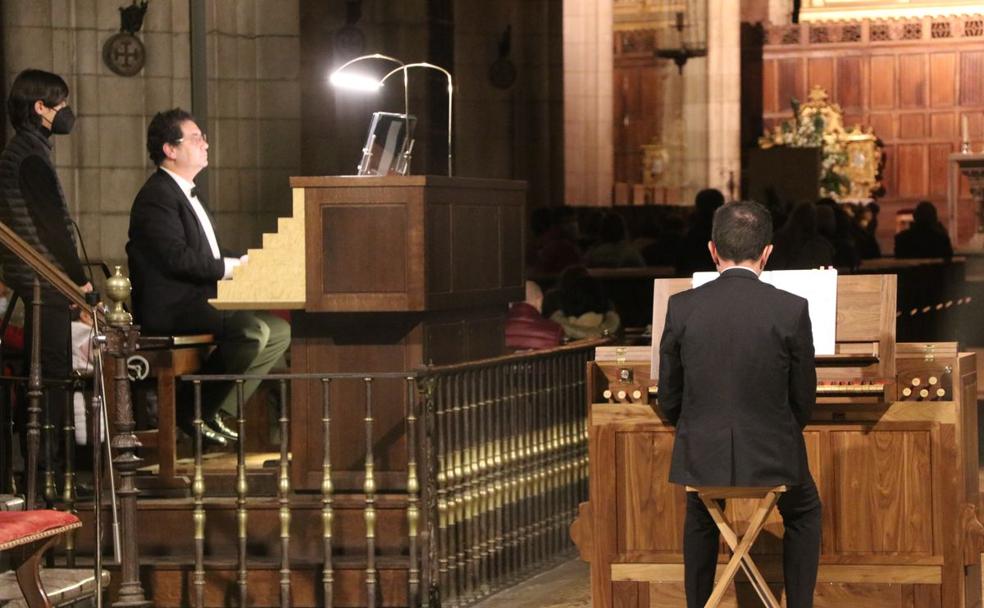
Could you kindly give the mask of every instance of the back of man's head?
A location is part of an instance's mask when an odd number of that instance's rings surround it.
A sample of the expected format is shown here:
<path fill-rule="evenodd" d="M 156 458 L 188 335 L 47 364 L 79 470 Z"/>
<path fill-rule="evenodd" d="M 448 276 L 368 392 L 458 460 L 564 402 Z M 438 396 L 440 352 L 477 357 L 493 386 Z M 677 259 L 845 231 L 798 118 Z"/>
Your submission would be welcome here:
<path fill-rule="evenodd" d="M 715 212 L 712 231 L 712 238 L 720 258 L 733 262 L 739 262 L 758 259 L 766 248 L 772 241 L 772 221 L 768 210 L 760 204 L 749 201 L 743 201 L 723 205 Z"/>

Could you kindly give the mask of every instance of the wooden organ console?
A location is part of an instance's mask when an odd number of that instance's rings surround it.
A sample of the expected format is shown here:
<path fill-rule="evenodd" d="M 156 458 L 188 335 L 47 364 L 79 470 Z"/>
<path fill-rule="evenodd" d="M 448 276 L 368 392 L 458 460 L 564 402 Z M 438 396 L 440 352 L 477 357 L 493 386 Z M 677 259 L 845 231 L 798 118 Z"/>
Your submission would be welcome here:
<path fill-rule="evenodd" d="M 889 275 L 839 276 L 837 298 L 836 355 L 818 357 L 818 403 L 804 432 L 811 470 L 823 501 L 822 552 L 815 597 L 816 607 L 968 608 L 981 605 L 981 552 L 984 529 L 978 520 L 978 441 L 975 355 L 959 352 L 955 343 L 895 344 L 895 277 Z M 583 559 L 590 562 L 593 607 L 665 608 L 684 606 L 682 536 L 685 507 L 685 488 L 668 483 L 673 430 L 658 411 L 658 388 L 650 373 L 650 348 L 601 348 L 588 366 L 590 501 L 582 504 L 570 531 Z M 752 551 L 776 597 L 782 593 L 781 518 L 775 513 Z M 659 341 L 668 295 L 690 288 L 689 279 L 656 280 L 654 341 Z M 721 606 L 754 606 L 758 600 L 750 584 L 740 574 Z M 749 521 L 752 502 L 732 499 L 727 506 L 730 521 Z M 718 574 L 727 558 L 722 550 Z"/>
<path fill-rule="evenodd" d="M 277 233 L 264 235 L 262 248 L 249 251 L 249 262 L 235 269 L 232 280 L 220 282 L 213 306 L 222 309 L 292 309 L 291 371 L 296 373 L 412 371 L 428 364 L 447 364 L 501 355 L 504 351 L 504 324 L 508 303 L 525 298 L 523 268 L 526 183 L 517 181 L 430 176 L 342 177 L 292 177 L 293 216 L 279 220 Z M 320 489 L 325 439 L 321 431 L 322 387 L 318 381 L 293 380 L 291 390 L 291 484 L 295 489 Z M 406 391 L 398 385 L 376 387 L 374 448 L 380 456 L 375 479 L 380 491 L 399 490 L 406 486 L 406 462 L 401 445 Z M 330 445 L 336 491 L 362 491 L 365 438 L 351 429 L 362 428 L 364 413 L 357 407 L 345 407 L 334 414 Z M 363 397 L 356 387 L 331 387 L 332 403 L 361 404 Z"/>

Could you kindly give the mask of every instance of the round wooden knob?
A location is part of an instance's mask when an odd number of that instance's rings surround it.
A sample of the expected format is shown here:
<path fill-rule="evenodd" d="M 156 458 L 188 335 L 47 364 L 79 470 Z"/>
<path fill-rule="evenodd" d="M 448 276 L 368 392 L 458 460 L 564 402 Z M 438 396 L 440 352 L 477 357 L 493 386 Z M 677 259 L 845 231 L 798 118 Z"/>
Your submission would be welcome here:
<path fill-rule="evenodd" d="M 912 386 L 916 387 L 920 386 L 922 380 L 918 377 L 914 377 L 911 382 Z"/>
<path fill-rule="evenodd" d="M 924 399 L 928 397 L 929 393 L 928 389 L 921 389 L 919 393 L 920 398 Z"/>
<path fill-rule="evenodd" d="M 912 393 L 912 389 L 909 387 L 904 387 L 902 391 L 902 395 L 905 397 L 909 397 Z"/>
<path fill-rule="evenodd" d="M 935 376 L 930 376 L 928 379 L 928 383 L 931 387 L 932 386 L 936 385 L 938 382 L 938 378 Z"/>

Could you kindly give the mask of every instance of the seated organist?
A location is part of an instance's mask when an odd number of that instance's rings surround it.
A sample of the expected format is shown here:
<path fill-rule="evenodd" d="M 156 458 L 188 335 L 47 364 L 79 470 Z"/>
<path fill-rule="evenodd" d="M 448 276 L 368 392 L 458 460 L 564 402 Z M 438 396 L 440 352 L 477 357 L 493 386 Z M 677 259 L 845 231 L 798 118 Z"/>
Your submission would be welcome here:
<path fill-rule="evenodd" d="M 206 362 L 202 374 L 266 374 L 290 345 L 290 327 L 286 321 L 267 312 L 219 311 L 206 301 L 216 296 L 216 281 L 231 278 L 233 269 L 245 260 L 220 248 L 212 219 L 201 199 L 193 180 L 208 164 L 208 141 L 190 113 L 176 108 L 155 114 L 148 127 L 147 146 L 150 158 L 158 168 L 148 179 L 137 195 L 130 213 L 129 238 L 126 248 L 133 287 L 133 304 L 135 317 L 145 333 L 153 335 L 213 334 L 217 347 Z M 236 393 L 234 383 L 203 383 L 203 437 L 211 445 L 225 445 L 238 439 L 237 434 L 223 422 L 222 413 L 235 414 Z M 180 427 L 190 434 L 193 420 L 193 396 L 189 384 L 178 395 L 176 418 Z M 259 380 L 244 382 L 244 398 L 248 399 L 258 386 Z"/>
<path fill-rule="evenodd" d="M 772 222 L 768 210 L 754 202 L 726 204 L 715 212 L 709 249 L 720 276 L 705 285 L 670 297 L 660 346 L 659 407 L 676 430 L 669 481 L 690 486 L 788 486 L 777 505 L 784 521 L 783 564 L 788 608 L 812 607 L 820 552 L 821 506 L 815 483 L 809 471 L 802 429 L 807 424 L 816 401 L 816 373 L 813 342 L 807 301 L 758 280 L 771 252 Z M 713 590 L 720 532 L 698 495 L 688 491 L 684 531 L 684 580 L 688 608 L 703 607 Z"/>

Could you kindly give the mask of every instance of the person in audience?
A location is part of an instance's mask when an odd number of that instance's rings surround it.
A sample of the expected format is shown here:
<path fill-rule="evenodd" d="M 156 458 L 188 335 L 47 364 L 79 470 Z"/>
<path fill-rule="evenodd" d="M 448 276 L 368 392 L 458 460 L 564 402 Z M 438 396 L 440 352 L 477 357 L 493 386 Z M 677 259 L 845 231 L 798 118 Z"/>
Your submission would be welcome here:
<path fill-rule="evenodd" d="M 150 158 L 157 167 L 136 196 L 130 213 L 129 240 L 126 246 L 133 287 L 132 299 L 135 319 L 148 334 L 171 335 L 208 333 L 213 335 L 217 346 L 204 365 L 203 374 L 266 374 L 283 355 L 290 343 L 290 326 L 285 320 L 268 312 L 218 311 L 206 301 L 215 296 L 217 281 L 231 278 L 233 269 L 248 260 L 220 248 L 211 216 L 206 209 L 193 180 L 208 164 L 208 141 L 193 116 L 179 107 L 156 114 L 148 126 L 146 143 Z M 221 411 L 231 415 L 236 412 L 237 396 L 232 383 L 207 382 L 203 386 L 203 436 L 211 445 L 224 445 L 239 438 L 223 421 Z M 193 431 L 193 404 L 189 384 L 185 383 L 176 405 L 179 426 L 189 434 Z M 248 399 L 258 386 L 259 380 L 245 381 L 244 399 Z"/>
<path fill-rule="evenodd" d="M 561 214 L 561 210 L 555 210 L 548 207 L 538 207 L 531 213 L 531 228 L 533 236 L 530 243 L 527 255 L 527 267 L 531 273 L 541 275 L 551 275 L 559 273 L 568 266 L 580 264 L 581 255 L 575 239 L 570 236 L 570 225 L 566 216 Z"/>
<path fill-rule="evenodd" d="M 895 258 L 942 258 L 948 261 L 954 256 L 952 246 L 949 236 L 937 217 L 937 210 L 931 202 L 923 200 L 917 205 L 913 213 L 913 222 L 909 228 L 897 234 L 895 238 Z"/>
<path fill-rule="evenodd" d="M 607 297 L 600 283 L 590 276 L 586 268 L 582 266 L 573 266 L 568 268 L 561 274 L 558 285 L 555 289 L 548 291 L 543 300 L 543 315 L 561 325 L 568 339 L 580 339 L 614 335 L 620 330 L 621 320 L 613 305 Z"/>
<path fill-rule="evenodd" d="M 605 267 L 609 268 L 640 267 L 645 265 L 645 261 L 639 252 L 626 237 L 626 227 L 623 219 L 618 213 L 607 213 L 603 218 L 601 223 L 600 242 L 588 250 L 584 256 L 584 264 L 589 267 Z"/>
<path fill-rule="evenodd" d="M 539 286 L 533 281 L 526 281 L 526 297 L 525 301 L 510 304 L 505 326 L 505 343 L 507 348 L 515 351 L 522 350 L 532 350 L 550 348 L 560 345 L 564 338 L 564 329 L 557 323 L 545 318 L 541 314 L 543 294 Z"/>
<path fill-rule="evenodd" d="M 834 248 L 834 266 L 841 269 L 854 270 L 859 266 L 861 259 L 856 249 L 851 233 L 851 220 L 837 202 L 827 196 L 817 201 L 818 223 L 820 234 L 829 240 Z"/>
<path fill-rule="evenodd" d="M 720 276 L 706 285 L 670 296 L 659 351 L 659 410 L 677 430 L 668 476 L 673 484 L 701 487 L 757 487 L 788 486 L 777 502 L 783 521 L 783 575 L 788 608 L 812 608 L 820 554 L 822 505 L 809 468 L 802 429 L 809 422 L 816 399 L 816 369 L 808 301 L 758 280 L 771 252 L 772 223 L 767 210 L 757 203 L 739 202 L 723 206 L 715 213 L 710 250 Z M 687 492 L 683 540 L 684 584 L 688 608 L 702 608 L 712 593 L 720 546 L 719 530 L 697 493 Z"/>
<path fill-rule="evenodd" d="M 76 118 L 69 103 L 69 87 L 59 75 L 30 68 L 19 73 L 11 85 L 6 109 L 15 132 L 0 156 L 0 219 L 31 247 L 62 271 L 84 292 L 92 292 L 92 287 L 77 251 L 73 222 L 52 158 L 53 136 L 71 133 Z M 45 379 L 66 380 L 71 372 L 71 319 L 73 312 L 66 297 L 42 279 L 40 344 L 42 373 Z M 12 251 L 0 247 L 0 258 L 4 280 L 25 302 L 25 344 L 32 344 L 34 271 Z M 67 394 L 64 386 L 52 385 L 45 392 L 45 419 L 59 428 L 63 420 Z M 60 468 L 63 442 L 55 441 L 54 468 Z M 27 423 L 25 408 L 17 408 L 17 427 L 23 430 Z M 29 363 L 31 347 L 24 348 L 26 370 Z"/>
<path fill-rule="evenodd" d="M 711 239 L 711 227 L 715 211 L 724 204 L 724 195 L 716 189 L 706 189 L 699 192 L 695 199 L 695 211 L 691 226 L 682 240 L 675 265 L 677 276 L 689 276 L 698 271 L 713 271 L 715 267 L 708 251 L 708 243 Z"/>
<path fill-rule="evenodd" d="M 881 250 L 877 238 L 878 216 L 880 209 L 879 205 L 874 202 L 869 202 L 858 210 L 856 217 L 856 223 L 857 227 L 856 236 L 856 242 L 858 253 L 862 259 L 873 259 L 881 257 Z"/>
<path fill-rule="evenodd" d="M 644 248 L 641 252 L 647 266 L 674 266 L 681 244 L 685 226 L 682 218 L 678 214 L 670 213 L 664 216 L 658 226 L 655 241 Z"/>
<path fill-rule="evenodd" d="M 776 234 L 773 253 L 769 259 L 768 270 L 779 270 L 808 269 L 832 266 L 834 258 L 834 249 L 830 242 L 819 233 L 817 222 L 817 207 L 808 201 L 794 206 L 785 224 Z"/>

